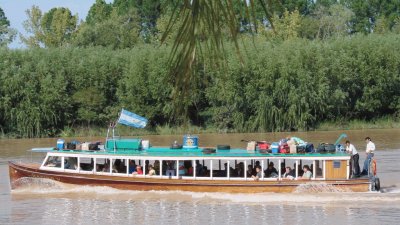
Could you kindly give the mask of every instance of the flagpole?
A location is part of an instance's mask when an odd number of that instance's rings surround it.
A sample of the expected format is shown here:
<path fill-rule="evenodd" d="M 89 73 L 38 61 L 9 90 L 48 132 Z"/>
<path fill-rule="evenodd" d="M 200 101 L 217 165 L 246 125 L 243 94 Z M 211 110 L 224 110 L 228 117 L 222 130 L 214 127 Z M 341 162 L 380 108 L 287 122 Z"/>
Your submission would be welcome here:
<path fill-rule="evenodd" d="M 122 113 L 122 110 L 119 114 L 119 116 L 117 120 L 117 121 L 114 122 L 113 127 L 112 134 L 113 132 L 114 147 L 114 154 L 116 151 L 116 146 L 115 131 L 115 130 L 116 125 L 117 127 L 118 121 Z"/>

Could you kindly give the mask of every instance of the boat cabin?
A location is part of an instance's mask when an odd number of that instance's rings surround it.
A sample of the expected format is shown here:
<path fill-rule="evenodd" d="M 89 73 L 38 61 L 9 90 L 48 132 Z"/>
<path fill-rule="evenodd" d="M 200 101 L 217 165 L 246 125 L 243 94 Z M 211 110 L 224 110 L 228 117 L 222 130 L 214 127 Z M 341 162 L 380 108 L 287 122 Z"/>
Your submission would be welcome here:
<path fill-rule="evenodd" d="M 257 181 L 279 181 L 288 179 L 284 175 L 287 166 L 291 168 L 293 179 L 301 179 L 303 172 L 303 166 L 307 165 L 312 173 L 311 180 L 344 180 L 349 179 L 350 173 L 349 161 L 351 155 L 344 153 L 325 154 L 319 153 L 297 154 L 274 154 L 262 152 L 255 150 L 238 149 L 218 150 L 214 152 L 208 152 L 203 148 L 189 148 L 173 149 L 169 147 L 141 147 L 141 139 L 129 139 L 121 141 L 115 139 L 111 139 L 106 142 L 104 149 L 95 151 L 63 149 L 49 151 L 40 167 L 43 170 L 73 173 L 144 178 L 207 180 L 233 180 L 254 181 L 257 174 L 256 167 L 260 168 L 261 174 Z"/>

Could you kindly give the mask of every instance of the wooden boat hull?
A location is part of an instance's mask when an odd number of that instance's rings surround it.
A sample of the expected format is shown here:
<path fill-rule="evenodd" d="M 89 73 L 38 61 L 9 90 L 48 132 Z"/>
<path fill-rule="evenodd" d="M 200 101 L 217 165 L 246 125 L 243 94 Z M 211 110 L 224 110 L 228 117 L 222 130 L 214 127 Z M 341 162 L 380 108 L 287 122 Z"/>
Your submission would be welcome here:
<path fill-rule="evenodd" d="M 27 164 L 18 164 L 13 162 L 9 162 L 9 172 L 11 188 L 16 189 L 20 184 L 18 180 L 25 177 L 32 178 L 45 178 L 69 184 L 96 186 L 105 186 L 118 189 L 129 190 L 149 191 L 149 190 L 172 191 L 210 192 L 241 193 L 252 193 L 275 192 L 281 193 L 288 192 L 295 192 L 300 185 L 315 184 L 323 184 L 332 185 L 344 191 L 365 192 L 369 190 L 370 183 L 368 179 L 337 180 L 321 181 L 317 180 L 305 181 L 289 181 L 285 180 L 279 181 L 254 181 L 232 180 L 200 180 L 178 179 L 146 178 L 142 178 L 122 176 L 111 176 L 91 174 L 65 173 L 63 172 L 43 170 L 39 169 L 39 165 Z"/>

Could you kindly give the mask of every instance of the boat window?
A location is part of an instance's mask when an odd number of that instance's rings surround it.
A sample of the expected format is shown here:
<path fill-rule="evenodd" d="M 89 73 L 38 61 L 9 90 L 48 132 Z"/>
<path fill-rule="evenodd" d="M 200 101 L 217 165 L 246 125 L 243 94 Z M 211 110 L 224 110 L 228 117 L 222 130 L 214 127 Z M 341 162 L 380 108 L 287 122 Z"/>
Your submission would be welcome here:
<path fill-rule="evenodd" d="M 109 167 L 106 163 L 108 159 L 102 158 L 96 158 L 96 172 L 109 172 Z"/>
<path fill-rule="evenodd" d="M 318 178 L 323 178 L 323 164 L 324 166 L 323 160 L 315 160 L 315 177 Z M 312 171 L 313 173 L 314 175 L 314 170 Z"/>
<path fill-rule="evenodd" d="M 76 170 L 78 167 L 77 162 L 77 160 L 78 162 L 77 157 L 64 157 L 64 169 Z"/>
<path fill-rule="evenodd" d="M 49 156 L 47 160 L 44 165 L 47 167 L 61 168 L 61 157 L 59 156 Z"/>
<path fill-rule="evenodd" d="M 296 178 L 296 160 L 292 159 L 282 159 L 281 162 L 281 178 L 285 180 L 292 180 Z M 267 165 L 266 166 L 267 168 Z"/>
<path fill-rule="evenodd" d="M 196 168 L 196 177 L 204 177 L 209 176 L 209 172 L 208 168 L 209 169 L 206 163 L 206 160 L 195 160 Z"/>
<path fill-rule="evenodd" d="M 136 164 L 137 166 L 136 161 L 138 160 L 129 160 L 128 165 L 128 174 L 133 174 L 136 170 Z"/>
<path fill-rule="evenodd" d="M 245 171 L 244 160 L 233 160 L 233 164 L 231 160 L 231 168 L 233 168 L 233 171 L 231 171 L 230 177 L 233 177 L 244 178 Z"/>
<path fill-rule="evenodd" d="M 112 159 L 112 173 L 121 173 L 125 174 L 127 173 L 127 169 L 126 160 L 124 159 Z"/>
<path fill-rule="evenodd" d="M 282 162 L 280 166 L 279 164 L 279 160 L 273 159 L 267 159 L 264 166 L 264 177 L 267 178 L 278 178 L 279 174 L 279 170 L 281 167 L 281 171 L 283 171 L 282 166 Z"/>
<path fill-rule="evenodd" d="M 251 180 L 252 176 L 257 176 L 256 167 L 259 167 L 261 171 L 261 168 L 260 161 L 258 161 L 258 165 L 255 165 L 255 160 L 253 160 L 249 159 L 244 161 L 244 171 L 246 178 L 250 178 Z"/>
<path fill-rule="evenodd" d="M 176 176 L 176 161 L 174 160 L 164 160 L 163 163 L 163 171 L 165 171 L 164 175 L 172 177 L 172 176 Z"/>
<path fill-rule="evenodd" d="M 213 160 L 213 177 L 227 177 L 227 168 L 228 160 Z"/>
<path fill-rule="evenodd" d="M 299 169 L 298 175 L 299 177 L 303 177 L 304 175 L 304 167 L 306 167 L 310 169 L 311 174 L 311 178 L 315 177 L 314 176 L 313 173 L 314 165 L 314 161 L 312 160 L 299 160 L 298 171 Z"/>
<path fill-rule="evenodd" d="M 80 159 L 80 170 L 83 171 L 93 171 L 94 162 L 93 158 L 83 157 L 81 158 Z"/>
<path fill-rule="evenodd" d="M 235 160 L 227 160 L 225 165 L 225 163 L 224 162 L 224 166 L 226 177 L 236 177 L 236 173 L 235 168 L 236 168 L 235 161 L 237 164 L 237 161 Z"/>
<path fill-rule="evenodd" d="M 179 176 L 193 176 L 193 171 L 192 160 L 180 160 L 179 163 Z"/>
<path fill-rule="evenodd" d="M 137 160 L 138 164 L 139 162 L 143 173 L 145 173 L 147 176 L 160 175 L 160 161 L 158 160 L 144 160 L 144 167 L 143 164 L 143 160 Z M 136 171 L 137 167 L 135 160 L 130 160 L 129 173 L 131 174 Z M 165 171 L 164 167 L 163 170 Z"/>

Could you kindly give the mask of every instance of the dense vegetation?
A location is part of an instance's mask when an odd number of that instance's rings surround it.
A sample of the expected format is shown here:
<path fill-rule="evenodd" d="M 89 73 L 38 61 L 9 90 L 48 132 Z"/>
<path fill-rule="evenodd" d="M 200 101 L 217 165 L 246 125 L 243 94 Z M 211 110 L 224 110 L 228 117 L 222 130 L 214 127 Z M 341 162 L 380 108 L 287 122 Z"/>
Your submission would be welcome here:
<path fill-rule="evenodd" d="M 400 4 L 386 1 L 380 3 L 372 1 L 366 5 L 360 0 L 334 1 L 285 1 L 269 8 L 270 15 L 263 14 L 260 4 L 255 7 L 257 24 L 249 21 L 238 2 L 234 1 L 240 28 L 241 57 L 238 57 L 237 50 L 228 32 L 223 43 L 225 61 L 215 61 L 213 56 L 202 53 L 192 66 L 194 75 L 184 81 L 188 91 L 176 87 L 177 79 L 169 73 L 172 43 L 180 31 L 167 26 L 174 7 L 163 7 L 163 1 L 116 0 L 112 3 L 98 0 L 90 9 L 86 19 L 82 22 L 66 8 L 56 8 L 44 13 L 36 6 L 27 11 L 28 19 L 24 25 L 31 35 L 21 37 L 28 49 L 14 49 L 0 48 L 0 131 L 3 136 L 28 137 L 56 136 L 78 128 L 106 127 L 109 122 L 115 120 L 122 107 L 149 118 L 148 132 L 158 132 L 160 127 L 178 127 L 188 120 L 192 125 L 215 131 L 250 132 L 296 130 L 309 130 L 331 121 L 340 122 L 364 120 L 369 121 L 379 118 L 390 118 L 394 121 L 400 120 Z M 14 35 L 4 14 L 0 9 L 0 45 L 6 45 Z M 185 106 L 186 112 L 176 110 L 176 92 L 185 93 L 185 98 L 179 99 L 179 105 Z M 200 49 L 209 48 L 207 37 L 200 35 Z M 163 45 L 159 44 L 162 34 L 168 28 L 170 32 Z M 174 23 L 182 25 L 184 19 L 177 17 Z"/>
<path fill-rule="evenodd" d="M 192 124 L 221 130 L 244 131 L 271 131 L 312 129 L 323 121 L 336 120 L 369 119 L 390 115 L 398 115 L 400 111 L 400 35 L 371 35 L 367 37 L 360 35 L 335 39 L 328 41 L 309 41 L 300 39 L 276 43 L 267 43 L 255 40 L 255 50 L 248 51 L 245 66 L 241 67 L 232 47 L 228 49 L 228 69 L 206 71 L 207 64 L 196 70 L 204 74 L 204 78 L 193 83 L 190 103 L 190 118 Z M 59 134 L 64 129 L 80 125 L 95 125 L 106 126 L 108 122 L 116 118 L 119 110 L 124 107 L 150 119 L 152 127 L 169 124 L 176 125 L 173 114 L 171 92 L 173 88 L 167 75 L 168 47 L 153 47 L 149 45 L 125 50 L 112 50 L 104 48 L 68 48 L 17 50 L 0 50 L 0 100 L 1 128 L 4 133 L 13 133 L 19 136 L 43 136 Z"/>

